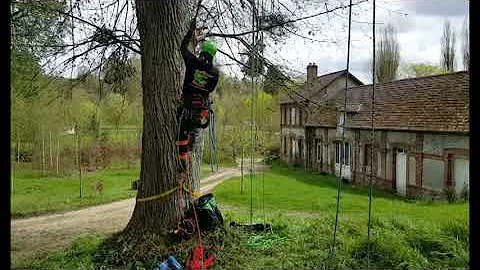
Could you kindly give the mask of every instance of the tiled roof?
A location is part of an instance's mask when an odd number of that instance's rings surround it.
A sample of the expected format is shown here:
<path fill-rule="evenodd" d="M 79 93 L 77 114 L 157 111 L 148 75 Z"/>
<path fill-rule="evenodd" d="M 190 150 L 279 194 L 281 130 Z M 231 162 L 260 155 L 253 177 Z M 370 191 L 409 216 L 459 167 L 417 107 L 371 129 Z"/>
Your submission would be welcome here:
<path fill-rule="evenodd" d="M 295 102 L 304 102 L 305 98 L 316 101 L 312 96 L 322 90 L 336 79 L 342 75 L 346 74 L 346 70 L 343 70 L 331 73 L 320 76 L 317 77 L 315 81 L 312 85 L 308 87 L 307 83 L 300 87 L 295 90 L 298 94 L 292 93 L 285 99 L 281 100 L 280 104 L 290 103 Z M 359 82 L 359 84 L 364 84 L 356 78 L 350 74 L 351 77 Z"/>
<path fill-rule="evenodd" d="M 376 129 L 399 130 L 465 132 L 469 132 L 469 73 L 465 71 L 454 73 L 400 80 L 376 85 L 375 89 L 374 124 Z M 371 129 L 371 107 L 372 84 L 349 88 L 347 92 L 347 112 L 351 112 L 350 108 L 359 108 L 358 112 L 349 114 L 346 127 Z M 322 117 L 322 111 L 317 111 L 310 119 L 307 125 L 319 126 L 332 125 L 332 116 Z M 344 102 L 344 92 L 340 91 L 336 98 L 336 106 L 339 110 L 343 110 Z"/>
<path fill-rule="evenodd" d="M 334 110 L 327 108 L 319 107 L 315 107 L 311 109 L 315 111 L 312 115 L 308 116 L 307 122 L 304 124 L 307 126 L 313 126 L 332 127 L 336 127 L 337 123 L 337 112 Z"/>

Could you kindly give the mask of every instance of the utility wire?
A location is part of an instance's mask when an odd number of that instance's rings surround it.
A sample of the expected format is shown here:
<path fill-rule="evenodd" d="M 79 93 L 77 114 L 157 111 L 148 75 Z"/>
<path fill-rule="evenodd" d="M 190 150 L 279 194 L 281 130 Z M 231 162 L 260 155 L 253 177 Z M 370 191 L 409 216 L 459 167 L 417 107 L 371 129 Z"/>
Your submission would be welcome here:
<path fill-rule="evenodd" d="M 339 154 L 340 170 L 339 175 L 337 178 L 337 189 L 336 210 L 335 225 L 334 230 L 332 246 L 332 252 L 335 259 L 335 253 L 336 237 L 338 225 L 339 207 L 340 198 L 341 182 L 342 173 L 343 165 L 344 161 L 346 161 L 346 155 L 345 150 L 347 150 L 345 146 L 345 136 L 346 116 L 347 112 L 346 108 L 347 104 L 347 94 L 348 80 L 350 57 L 350 49 L 351 27 L 351 18 L 352 0 L 350 0 L 349 11 L 349 20 L 348 33 L 347 56 L 347 61 L 346 74 L 344 94 L 344 108 L 343 113 L 342 136 L 342 140 L 340 144 Z"/>
<path fill-rule="evenodd" d="M 367 268 L 370 268 L 370 260 L 371 244 L 370 240 L 371 228 L 371 221 L 372 199 L 372 188 L 373 166 L 373 153 L 375 153 L 374 148 L 374 142 L 375 142 L 374 138 L 375 134 L 374 123 L 375 98 L 375 65 L 376 64 L 375 57 L 375 51 L 376 47 L 375 40 L 375 11 L 376 7 L 375 4 L 375 0 L 373 0 L 373 16 L 372 20 L 373 20 L 372 26 L 373 38 L 373 43 L 372 78 L 372 94 L 371 107 L 372 105 L 371 112 L 371 149 L 370 166 L 369 189 L 369 207 L 368 214 L 367 235 L 367 239 L 368 243 L 367 248 Z"/>
<path fill-rule="evenodd" d="M 253 55 L 255 54 L 250 53 L 250 59 L 253 59 L 253 61 L 250 68 L 251 72 L 250 77 L 251 75 L 251 124 L 251 144 L 250 177 L 250 223 L 253 224 L 253 187 L 254 165 L 254 154 L 255 146 L 254 123 L 254 115 L 255 97 L 254 74 L 256 70 L 256 61 L 257 57 Z M 256 50 L 256 45 L 255 40 L 256 42 L 255 21 L 255 1 L 253 0 L 251 1 L 252 7 L 252 42 L 251 51 Z"/>

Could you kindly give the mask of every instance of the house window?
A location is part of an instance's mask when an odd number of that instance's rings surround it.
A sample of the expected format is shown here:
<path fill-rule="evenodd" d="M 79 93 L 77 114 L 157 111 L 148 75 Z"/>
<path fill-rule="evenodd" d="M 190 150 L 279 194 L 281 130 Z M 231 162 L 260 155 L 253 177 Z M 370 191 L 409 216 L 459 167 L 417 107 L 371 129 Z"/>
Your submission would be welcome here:
<path fill-rule="evenodd" d="M 341 112 L 338 114 L 337 125 L 337 133 L 341 133 L 343 132 L 344 122 L 344 114 L 345 113 Z"/>
<path fill-rule="evenodd" d="M 315 141 L 316 149 L 316 157 L 317 161 L 320 161 L 322 156 L 321 153 L 322 155 L 321 151 L 322 147 L 321 141 L 320 139 L 316 139 Z"/>
<path fill-rule="evenodd" d="M 364 164 L 365 166 L 369 166 L 371 163 L 372 150 L 372 146 L 371 144 L 367 144 L 365 145 L 364 156 Z"/>
<path fill-rule="evenodd" d="M 344 113 L 342 112 L 343 113 L 339 113 L 339 117 L 338 124 L 339 122 L 338 126 L 341 127 L 343 126 L 344 122 Z"/>
<path fill-rule="evenodd" d="M 281 111 L 280 110 L 281 121 L 281 125 L 284 124 L 284 115 L 283 111 L 284 113 L 284 109 L 281 105 L 281 109 L 280 107 Z"/>
<path fill-rule="evenodd" d="M 287 141 L 285 136 L 283 139 L 283 147 L 284 145 L 283 152 L 285 154 L 287 154 Z"/>
<path fill-rule="evenodd" d="M 344 146 L 344 154 L 345 156 L 344 161 L 344 165 L 350 165 L 350 150 L 349 143 L 345 143 Z"/>
<path fill-rule="evenodd" d="M 323 150 L 323 163 L 328 163 L 329 161 L 328 149 L 328 145 L 326 144 L 325 143 Z"/>
<path fill-rule="evenodd" d="M 286 120 L 285 124 L 291 124 L 291 116 L 290 118 L 291 114 L 291 109 L 288 107 L 286 107 L 286 118 L 285 122 Z"/>
<path fill-rule="evenodd" d="M 340 162 L 340 152 L 341 152 L 340 148 L 340 144 L 339 142 L 335 142 L 335 163 L 339 164 Z"/>
<path fill-rule="evenodd" d="M 291 156 L 294 155 L 294 148 L 293 139 L 294 138 L 290 137 L 290 146 L 289 144 L 290 148 L 289 147 L 290 151 L 290 154 Z"/>
<path fill-rule="evenodd" d="M 303 158 L 303 139 L 298 139 L 298 143 L 299 157 L 302 158 Z"/>
<path fill-rule="evenodd" d="M 292 107 L 291 110 L 291 123 L 292 125 L 296 125 L 296 115 L 295 113 L 296 111 L 294 107 Z"/>
<path fill-rule="evenodd" d="M 335 162 L 339 165 L 341 160 L 342 162 L 342 164 L 347 166 L 350 165 L 350 148 L 349 143 L 347 143 L 341 144 L 340 142 L 336 142 L 335 145 Z"/>
<path fill-rule="evenodd" d="M 302 117 L 303 119 L 303 110 L 301 109 L 299 109 L 299 119 L 298 123 L 299 125 L 303 124 L 302 119 L 303 121 Z"/>

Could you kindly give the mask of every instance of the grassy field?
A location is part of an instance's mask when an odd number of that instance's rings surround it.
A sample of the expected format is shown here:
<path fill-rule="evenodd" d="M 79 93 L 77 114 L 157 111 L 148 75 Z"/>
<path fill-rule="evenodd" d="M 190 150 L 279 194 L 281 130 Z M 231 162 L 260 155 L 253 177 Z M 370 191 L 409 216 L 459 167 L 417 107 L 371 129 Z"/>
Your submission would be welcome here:
<path fill-rule="evenodd" d="M 275 165 L 271 173 L 257 174 L 253 181 L 253 208 L 256 216 L 262 215 L 263 201 L 266 212 L 271 214 L 277 210 L 284 211 L 300 211 L 307 214 L 315 214 L 322 215 L 335 213 L 336 207 L 336 178 L 299 170 L 296 171 Z M 372 212 L 374 216 L 384 218 L 405 218 L 417 222 L 440 223 L 456 220 L 468 221 L 469 214 L 468 204 L 464 202 L 455 203 L 408 200 L 404 198 L 384 191 L 374 190 L 372 204 Z M 368 187 L 354 187 L 342 184 L 340 203 L 340 210 L 341 216 L 358 219 L 368 218 Z M 240 185 L 241 181 L 239 177 L 233 179 L 218 186 L 215 191 L 216 197 L 220 204 L 224 203 L 230 205 L 239 207 L 250 208 L 250 178 L 248 174 L 244 178 L 244 195 L 240 194 Z"/>
<path fill-rule="evenodd" d="M 82 176 L 83 181 L 82 198 L 80 198 L 80 183 L 78 175 L 67 177 L 41 177 L 41 172 L 32 170 L 15 171 L 12 175 L 12 179 L 11 214 L 13 218 L 25 217 L 55 212 L 67 211 L 89 206 L 97 205 L 134 197 L 137 191 L 131 189 L 132 180 L 138 179 L 140 170 L 138 167 L 129 169 L 125 168 L 114 168 L 86 174 Z M 95 184 L 100 181 L 104 184 L 102 195 L 95 192 Z M 210 167 L 203 166 L 201 172 L 201 177 L 207 177 L 210 173 Z"/>
<path fill-rule="evenodd" d="M 52 177 L 44 178 L 40 177 L 40 173 L 35 171 L 25 171 L 15 172 L 13 181 L 14 185 L 11 200 L 11 215 L 15 218 L 43 214 L 49 212 L 55 212 L 72 210 L 87 206 L 102 204 L 136 196 L 136 191 L 131 189 L 131 182 L 139 177 L 139 168 L 136 169 L 112 169 L 99 171 L 95 173 L 90 173 L 83 176 L 83 191 L 82 198 L 80 198 L 80 184 L 78 176 L 74 177 L 56 178 Z M 98 181 L 102 182 L 104 187 L 102 194 L 95 193 L 95 186 Z"/>
<path fill-rule="evenodd" d="M 229 227 L 228 223 L 232 221 L 243 223 L 249 223 L 250 195 L 250 184 L 249 177 L 245 177 L 245 193 L 240 195 L 240 179 L 236 178 L 225 182 L 218 186 L 215 191 L 217 201 L 227 224 L 226 231 L 213 233 L 205 237 L 203 242 L 208 243 L 217 257 L 216 265 L 225 268 L 374 268 L 400 269 L 467 268 L 469 260 L 469 221 L 468 203 L 462 202 L 449 204 L 442 202 L 409 201 L 388 193 L 375 191 L 373 201 L 370 266 L 367 259 L 367 245 L 368 189 L 345 186 L 342 191 L 335 257 L 330 252 L 334 228 L 336 195 L 335 178 L 275 166 L 271 172 L 257 175 L 253 183 L 253 196 L 254 222 L 263 222 L 263 218 L 274 227 L 271 233 L 252 233 Z M 110 258 L 102 250 L 102 241 L 106 236 L 85 235 L 78 238 L 68 250 L 53 253 L 47 257 L 24 266 L 54 268 L 63 267 L 76 268 L 81 267 L 90 268 L 99 267 Z M 185 260 L 193 243 L 180 245 L 168 251 L 153 241 L 147 241 L 150 261 L 137 258 L 138 262 L 131 264 L 139 269 L 149 269 L 152 264 L 164 259 L 167 254 L 174 254 L 181 261 Z M 265 204 L 265 212 L 261 209 L 263 200 Z M 262 197 L 264 187 L 266 197 Z"/>

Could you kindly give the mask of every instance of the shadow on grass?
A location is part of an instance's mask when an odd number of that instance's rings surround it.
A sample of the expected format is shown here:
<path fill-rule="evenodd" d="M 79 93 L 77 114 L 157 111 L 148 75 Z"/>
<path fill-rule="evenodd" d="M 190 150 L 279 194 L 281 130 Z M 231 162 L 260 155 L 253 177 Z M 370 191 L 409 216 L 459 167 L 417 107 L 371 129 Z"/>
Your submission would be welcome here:
<path fill-rule="evenodd" d="M 302 167 L 296 167 L 283 163 L 277 162 L 272 165 L 272 173 L 276 173 L 283 176 L 305 183 L 309 185 L 321 187 L 328 187 L 337 190 L 337 177 L 330 175 L 325 175 L 319 172 L 313 171 L 307 171 Z M 369 188 L 362 186 L 353 186 L 350 184 L 343 181 L 341 183 L 341 192 L 357 195 L 369 196 Z M 372 190 L 372 197 L 399 201 L 406 202 L 410 202 L 407 198 L 373 187 Z"/>

